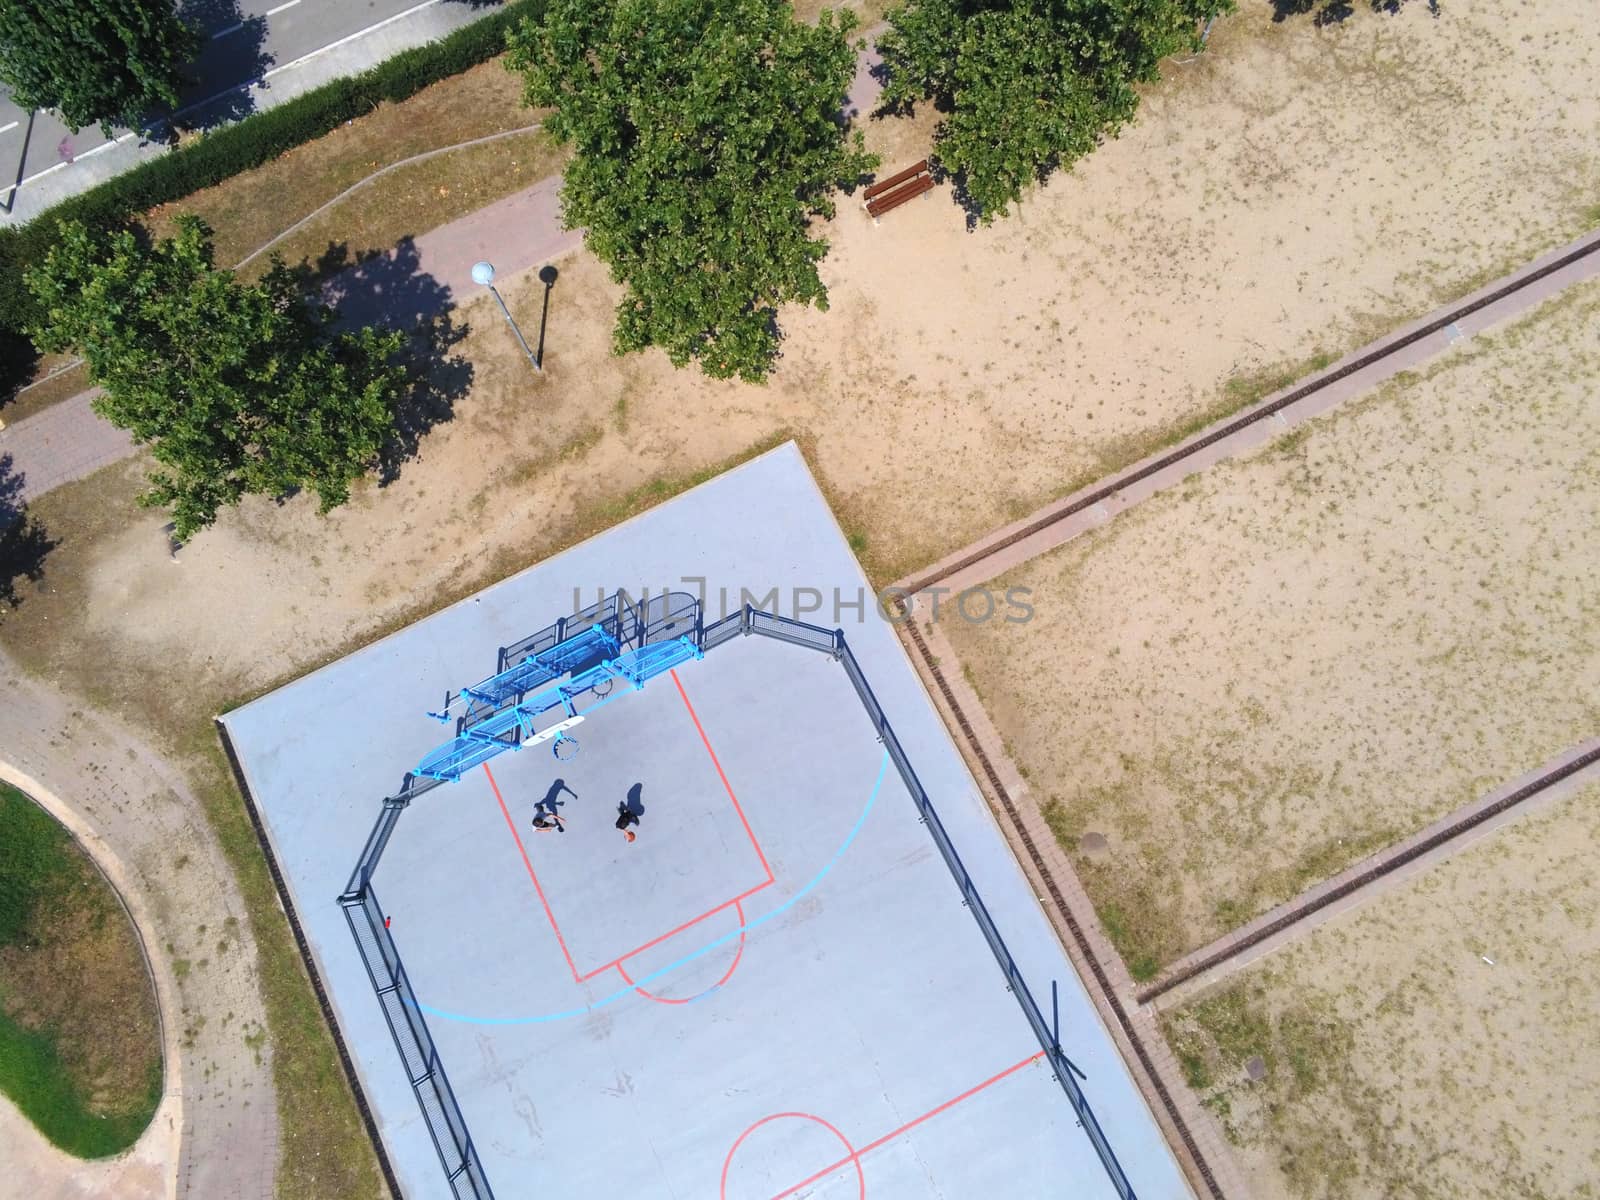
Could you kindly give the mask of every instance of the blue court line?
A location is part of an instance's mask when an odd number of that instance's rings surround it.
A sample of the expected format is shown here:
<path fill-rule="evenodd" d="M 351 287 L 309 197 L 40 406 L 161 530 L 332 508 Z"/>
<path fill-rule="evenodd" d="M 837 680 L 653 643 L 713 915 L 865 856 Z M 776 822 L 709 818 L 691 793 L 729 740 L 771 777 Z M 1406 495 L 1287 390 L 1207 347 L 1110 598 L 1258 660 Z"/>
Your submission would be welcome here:
<path fill-rule="evenodd" d="M 415 1007 L 421 1012 L 444 1019 L 477 1025 L 519 1025 L 548 1022 L 581 1016 L 597 1010 L 633 993 L 638 988 L 658 979 L 779 917 L 815 889 L 834 868 L 859 834 L 878 797 L 890 763 L 889 755 L 886 749 L 866 805 L 849 833 L 828 861 L 797 893 L 778 907 L 754 920 L 746 922 L 701 948 L 645 976 L 607 996 L 582 1007 L 542 1015 L 521 1017 L 478 1017 L 440 1009 L 416 1000 Z M 701 999 L 719 989 L 714 987 L 695 999 Z"/>

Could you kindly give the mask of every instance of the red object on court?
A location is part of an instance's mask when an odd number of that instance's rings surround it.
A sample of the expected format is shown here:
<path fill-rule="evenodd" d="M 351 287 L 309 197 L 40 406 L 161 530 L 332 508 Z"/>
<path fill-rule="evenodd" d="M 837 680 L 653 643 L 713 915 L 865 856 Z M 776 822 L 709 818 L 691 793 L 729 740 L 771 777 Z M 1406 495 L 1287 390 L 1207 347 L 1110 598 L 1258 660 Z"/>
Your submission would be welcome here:
<path fill-rule="evenodd" d="M 631 843 L 636 840 L 636 836 L 631 830 L 624 830 L 624 835 L 626 840 Z"/>
<path fill-rule="evenodd" d="M 386 915 L 384 921 L 385 928 L 387 931 L 390 927 L 391 918 Z"/>

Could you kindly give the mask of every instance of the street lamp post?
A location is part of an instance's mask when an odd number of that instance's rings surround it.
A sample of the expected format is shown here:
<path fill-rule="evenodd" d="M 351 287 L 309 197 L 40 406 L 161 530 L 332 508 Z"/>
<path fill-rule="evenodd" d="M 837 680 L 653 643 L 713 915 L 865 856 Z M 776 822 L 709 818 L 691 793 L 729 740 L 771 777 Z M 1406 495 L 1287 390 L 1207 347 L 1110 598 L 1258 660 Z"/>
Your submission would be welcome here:
<path fill-rule="evenodd" d="M 496 299 L 516 339 L 536 371 L 542 373 L 542 366 L 538 357 L 528 345 L 499 292 L 493 285 L 495 270 L 492 264 L 486 261 L 480 261 L 473 266 L 471 273 L 474 282 L 486 287 Z"/>

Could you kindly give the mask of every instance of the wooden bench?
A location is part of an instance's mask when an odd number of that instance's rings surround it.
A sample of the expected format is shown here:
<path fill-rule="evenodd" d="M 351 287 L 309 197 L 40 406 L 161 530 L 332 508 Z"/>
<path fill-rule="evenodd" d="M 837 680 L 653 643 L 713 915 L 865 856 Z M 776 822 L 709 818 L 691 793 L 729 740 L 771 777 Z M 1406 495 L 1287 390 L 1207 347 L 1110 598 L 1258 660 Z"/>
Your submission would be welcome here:
<path fill-rule="evenodd" d="M 868 187 L 863 193 L 863 198 L 868 214 L 875 218 L 934 188 L 934 182 L 930 174 L 928 161 L 924 159 L 914 165 Z"/>

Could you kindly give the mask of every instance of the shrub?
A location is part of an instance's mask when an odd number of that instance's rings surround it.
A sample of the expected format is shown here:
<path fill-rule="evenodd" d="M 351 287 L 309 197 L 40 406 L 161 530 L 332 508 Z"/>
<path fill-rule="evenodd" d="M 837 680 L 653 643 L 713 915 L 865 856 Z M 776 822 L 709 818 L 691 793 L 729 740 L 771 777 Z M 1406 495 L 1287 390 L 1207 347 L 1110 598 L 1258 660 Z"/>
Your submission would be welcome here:
<path fill-rule="evenodd" d="M 346 121 L 368 114 L 384 101 L 403 101 L 426 87 L 494 57 L 505 48 L 507 29 L 526 16 L 538 17 L 545 0 L 513 0 L 498 11 L 431 44 L 407 50 L 358 75 L 335 80 L 301 96 L 214 131 L 191 144 L 147 162 L 56 205 L 24 225 L 0 229 L 0 332 L 21 333 L 43 317 L 22 278 L 26 270 L 41 263 L 57 240 L 60 221 L 78 222 L 94 232 L 109 232 L 128 224 L 132 217 L 155 206 L 177 200 L 274 159 L 290 149 L 324 135 Z"/>

